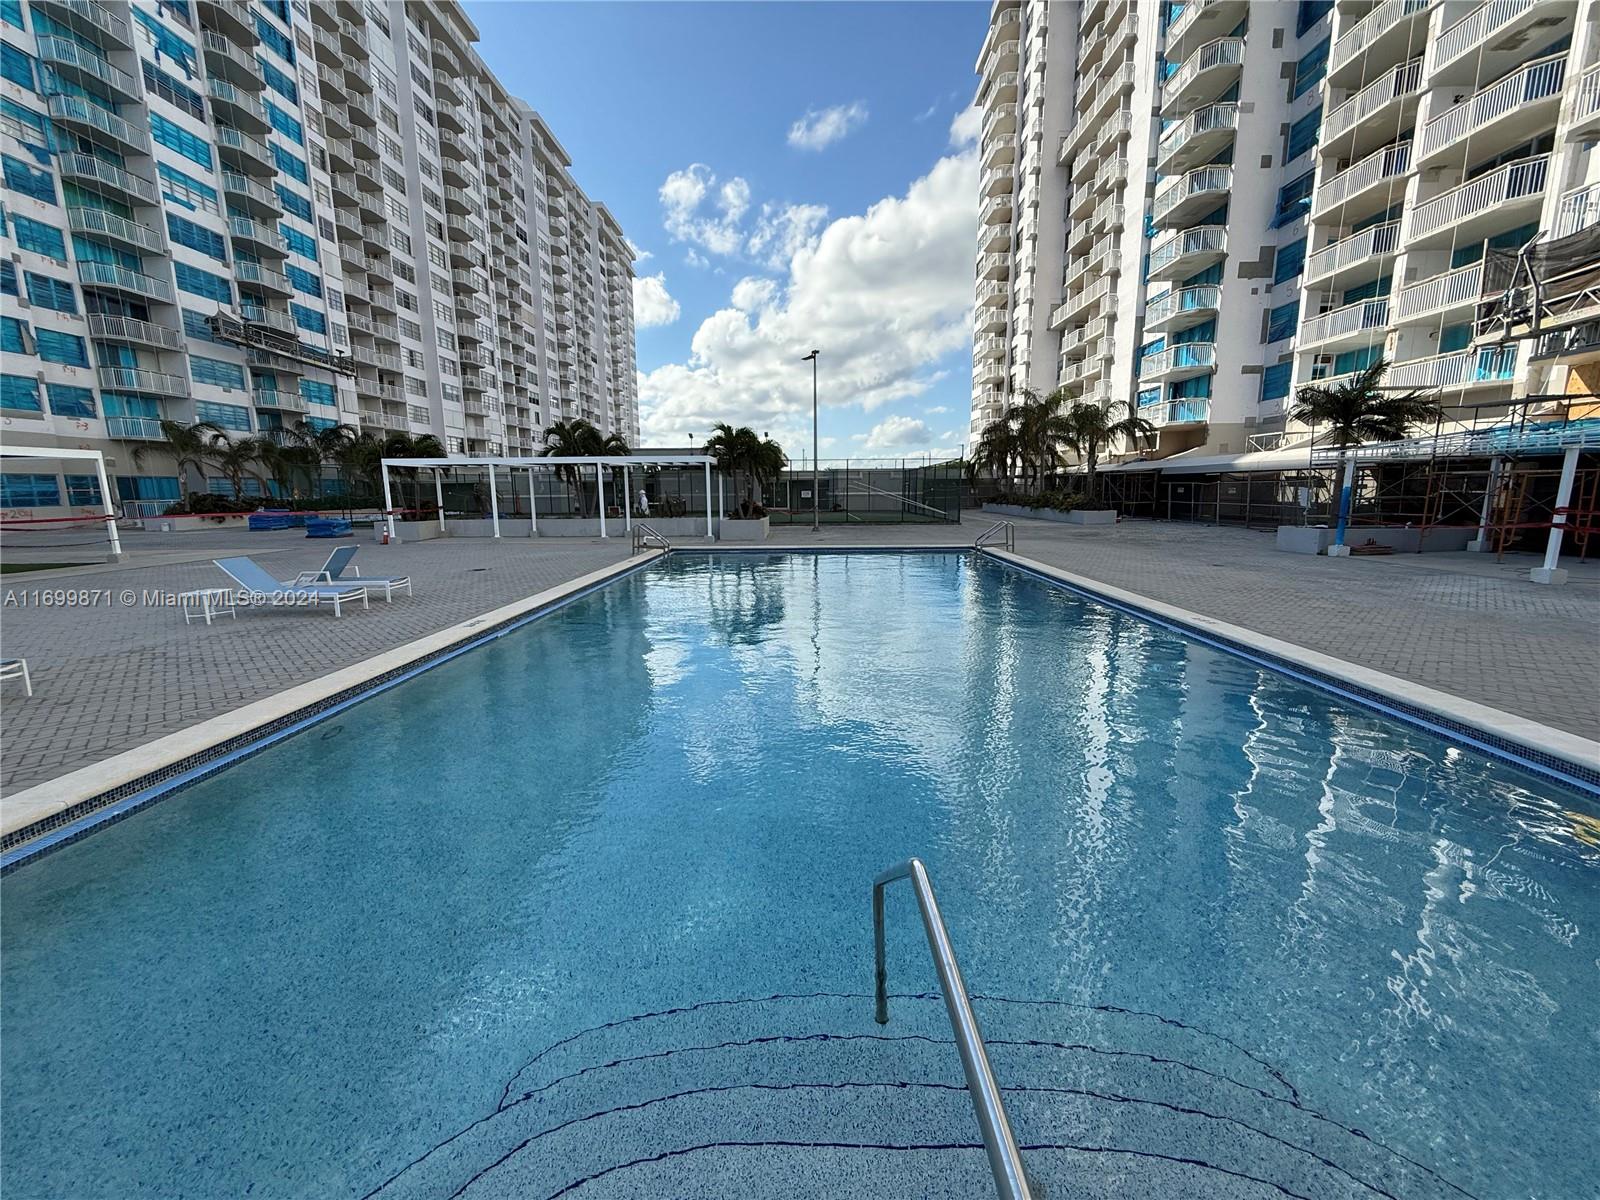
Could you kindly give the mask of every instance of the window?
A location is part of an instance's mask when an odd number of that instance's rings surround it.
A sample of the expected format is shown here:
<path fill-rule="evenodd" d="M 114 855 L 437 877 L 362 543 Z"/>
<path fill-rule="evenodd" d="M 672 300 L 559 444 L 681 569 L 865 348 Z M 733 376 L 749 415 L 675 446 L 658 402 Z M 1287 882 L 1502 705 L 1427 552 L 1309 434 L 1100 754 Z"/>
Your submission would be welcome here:
<path fill-rule="evenodd" d="M 182 312 L 182 318 L 185 336 L 191 339 L 207 342 L 218 342 L 212 331 L 206 314 L 195 310 L 184 308 Z"/>
<path fill-rule="evenodd" d="M 54 330 L 38 328 L 33 331 L 37 355 L 44 361 L 75 367 L 89 367 L 89 362 L 85 340 L 79 336 Z"/>
<path fill-rule="evenodd" d="M 404 381 L 405 391 L 409 394 L 426 397 L 427 393 L 426 381 L 419 377 L 407 375 Z"/>
<path fill-rule="evenodd" d="M 9 259 L 0 259 L 0 293 L 9 294 L 15 296 L 19 294 L 15 266 Z"/>
<path fill-rule="evenodd" d="M 13 215 L 11 219 L 14 238 L 21 249 L 50 257 L 65 262 L 66 256 L 65 240 L 61 229 L 20 215 Z"/>
<path fill-rule="evenodd" d="M 88 388 L 48 382 L 46 386 L 51 413 L 58 416 L 85 418 L 93 418 L 97 415 L 93 391 Z M 90 503 L 95 502 L 75 500 L 71 503 Z"/>
<path fill-rule="evenodd" d="M 437 321 L 450 323 L 454 320 L 452 304 L 447 300 L 435 299 L 432 304 L 433 313 Z"/>
<path fill-rule="evenodd" d="M 17 474 L 7 473 L 0 476 L 0 507 L 13 508 L 54 507 L 61 504 L 60 493 L 56 477 L 52 474 Z"/>
<path fill-rule="evenodd" d="M 284 270 L 296 290 L 309 295 L 321 298 L 323 294 L 321 281 L 318 276 L 299 267 L 286 263 Z"/>
<path fill-rule="evenodd" d="M 243 368 L 237 364 L 191 354 L 190 359 L 191 376 L 196 383 L 202 383 L 230 389 L 241 390 L 245 387 L 245 378 Z"/>
<path fill-rule="evenodd" d="M 264 108 L 271 124 L 276 130 L 287 136 L 297 144 L 304 145 L 303 127 L 301 122 L 269 100 L 264 100 Z"/>
<path fill-rule="evenodd" d="M 158 64 L 163 55 L 181 65 L 191 78 L 196 68 L 195 46 L 166 27 L 159 19 L 135 4 L 132 8 L 134 17 L 140 26 L 143 41 L 154 49 Z"/>
<path fill-rule="evenodd" d="M 298 89 L 293 77 L 278 69 L 258 55 L 257 62 L 260 67 L 267 86 L 291 102 L 298 104 Z"/>
<path fill-rule="evenodd" d="M 1302 36 L 1333 8 L 1333 0 L 1300 0 L 1297 13 L 1296 36 Z"/>
<path fill-rule="evenodd" d="M 157 169 L 160 176 L 163 196 L 193 211 L 220 212 L 217 190 L 165 163 L 157 163 Z"/>
<path fill-rule="evenodd" d="M 428 247 L 428 261 L 433 265 L 442 268 L 447 268 L 446 252 L 442 246 L 431 243 Z"/>
<path fill-rule="evenodd" d="M 392 188 L 403 193 L 407 188 L 405 176 L 385 163 L 383 167 L 383 179 L 385 184 Z"/>
<path fill-rule="evenodd" d="M 32 57 L 7 42 L 0 44 L 0 76 L 31 91 L 36 89 Z"/>
<path fill-rule="evenodd" d="M 7 316 L 0 318 L 0 351 L 9 354 L 27 354 L 32 352 L 28 350 L 26 340 L 27 324 L 19 319 Z"/>
<path fill-rule="evenodd" d="M 279 228 L 291 251 L 314 262 L 318 262 L 318 252 L 315 238 L 296 229 L 285 223 L 280 223 Z"/>
<path fill-rule="evenodd" d="M 293 65 L 295 61 L 293 46 L 290 38 L 259 14 L 255 14 L 256 28 L 262 42 L 287 64 Z"/>
<path fill-rule="evenodd" d="M 149 116 L 152 135 L 158 144 L 173 150 L 193 162 L 208 169 L 212 168 L 213 162 L 210 146 L 203 138 L 189 132 L 160 114 L 152 111 Z"/>
<path fill-rule="evenodd" d="M 414 284 L 416 279 L 415 270 L 408 264 L 396 259 L 392 264 L 393 272 L 396 278 L 408 283 Z"/>
<path fill-rule="evenodd" d="M 0 374 L 0 408 L 22 411 L 42 412 L 38 389 L 38 381 L 35 377 Z M 9 479 L 14 476 L 6 475 L 0 478 Z"/>
<path fill-rule="evenodd" d="M 141 69 L 147 89 L 173 105 L 187 112 L 198 120 L 205 120 L 205 107 L 201 95 L 146 60 L 141 59 Z"/>
<path fill-rule="evenodd" d="M 196 268 L 180 261 L 174 261 L 174 267 L 177 287 L 182 290 L 214 300 L 221 304 L 231 305 L 233 299 L 231 283 L 228 279 Z"/>
<path fill-rule="evenodd" d="M 167 216 L 168 233 L 174 242 L 201 252 L 221 262 L 227 262 L 226 242 L 220 234 L 170 213 Z"/>
<path fill-rule="evenodd" d="M 301 328 L 319 334 L 326 335 L 326 319 L 323 313 L 315 309 L 293 302 L 290 306 L 295 323 Z"/>
<path fill-rule="evenodd" d="M 197 401 L 195 405 L 196 416 L 198 420 L 212 423 L 223 429 L 249 433 L 251 427 L 248 409 L 235 405 L 205 401 Z"/>
<path fill-rule="evenodd" d="M 56 204 L 57 200 L 54 181 L 49 171 L 35 170 L 25 162 L 7 155 L 0 155 L 0 169 L 3 173 L 5 187 L 49 204 Z"/>
<path fill-rule="evenodd" d="M 26 30 L 20 0 L 0 0 L 0 20 L 12 25 L 19 29 Z"/>
<path fill-rule="evenodd" d="M 67 501 L 69 505 L 98 506 L 103 503 L 98 478 L 93 475 L 64 475 L 64 480 L 67 490 Z M 94 416 L 91 397 L 91 410 L 87 415 Z M 54 410 L 54 401 L 52 393 L 52 407 Z"/>
<path fill-rule="evenodd" d="M 1330 38 L 1325 38 L 1298 60 L 1296 65 L 1291 96 L 1296 99 L 1318 84 L 1325 75 L 1329 52 Z"/>
<path fill-rule="evenodd" d="M 329 383 L 307 379 L 301 379 L 299 386 L 299 392 L 301 396 L 311 403 L 327 406 L 336 406 L 336 388 Z"/>
<path fill-rule="evenodd" d="M 1319 106 L 1291 125 L 1288 141 L 1286 162 L 1291 161 L 1308 152 L 1317 144 L 1323 109 Z"/>
<path fill-rule="evenodd" d="M 1296 278 L 1302 273 L 1307 243 L 1307 239 L 1302 237 L 1296 241 L 1277 249 L 1274 263 L 1273 284 L 1280 284 Z"/>
<path fill-rule="evenodd" d="M 1339 354 L 1334 359 L 1332 374 L 1337 376 L 1364 370 L 1380 359 L 1383 351 L 1382 345 L 1375 345 Z"/>
<path fill-rule="evenodd" d="M 307 183 L 309 179 L 309 172 L 305 161 L 274 143 L 270 147 L 274 161 L 278 169 L 301 183 Z"/>
<path fill-rule="evenodd" d="M 1273 308 L 1269 314 L 1266 339 L 1269 344 L 1292 336 L 1295 330 L 1299 311 L 1299 300 L 1297 298 L 1287 304 Z"/>
<path fill-rule="evenodd" d="M 76 314 L 78 310 L 73 286 L 69 282 L 30 272 L 24 272 L 29 302 L 56 311 Z"/>
<path fill-rule="evenodd" d="M 1304 215 L 1310 208 L 1314 179 L 1314 170 L 1307 172 L 1280 189 L 1275 215 L 1270 227 L 1277 228 Z"/>
<path fill-rule="evenodd" d="M 310 202 L 291 189 L 280 183 L 275 185 L 275 190 L 285 209 L 294 215 L 308 222 L 312 220 L 312 208 Z"/>

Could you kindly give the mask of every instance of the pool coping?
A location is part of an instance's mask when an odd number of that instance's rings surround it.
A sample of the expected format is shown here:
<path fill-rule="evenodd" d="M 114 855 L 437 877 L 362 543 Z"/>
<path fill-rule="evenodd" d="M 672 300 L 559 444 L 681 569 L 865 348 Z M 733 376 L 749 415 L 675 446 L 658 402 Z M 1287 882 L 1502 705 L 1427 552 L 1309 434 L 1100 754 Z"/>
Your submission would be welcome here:
<path fill-rule="evenodd" d="M 503 634 L 665 557 L 665 552 L 653 549 L 462 621 L 141 745 L 4 797 L 0 804 L 0 874 L 86 833 L 108 819 L 124 817 L 173 790 L 258 751 L 335 710 L 347 706 Z"/>
<path fill-rule="evenodd" d="M 1443 736 L 1468 742 L 1479 750 L 1578 790 L 1600 797 L 1600 742 L 1389 674 L 1136 593 L 1008 551 L 983 546 L 981 554 L 1109 606 L 1304 681 Z"/>

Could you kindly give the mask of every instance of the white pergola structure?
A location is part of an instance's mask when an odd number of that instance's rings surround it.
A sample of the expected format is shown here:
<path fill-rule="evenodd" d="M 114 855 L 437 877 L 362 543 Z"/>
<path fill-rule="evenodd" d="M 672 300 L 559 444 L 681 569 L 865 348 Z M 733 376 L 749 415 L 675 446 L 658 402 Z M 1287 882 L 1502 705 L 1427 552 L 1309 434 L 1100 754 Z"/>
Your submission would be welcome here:
<path fill-rule="evenodd" d="M 381 459 L 385 514 L 389 535 L 395 537 L 394 514 L 390 476 L 390 468 L 433 469 L 440 528 L 445 529 L 443 497 L 443 470 L 488 467 L 490 511 L 493 538 L 501 537 L 496 478 L 496 469 L 527 470 L 529 477 L 530 503 L 530 536 L 537 536 L 537 508 L 533 471 L 572 467 L 594 469 L 597 483 L 600 537 L 607 538 L 604 468 L 622 468 L 624 472 L 623 499 L 625 530 L 631 532 L 633 517 L 631 505 L 631 470 L 636 467 L 659 466 L 702 466 L 705 471 L 707 540 L 714 540 L 711 507 L 711 469 L 716 460 L 706 455 L 642 455 L 549 457 L 468 456 L 444 458 L 386 458 Z"/>
<path fill-rule="evenodd" d="M 0 459 L 24 458 L 85 461 L 92 461 L 95 466 L 112 554 L 120 558 L 122 552 L 116 521 L 116 510 L 112 501 L 103 453 L 99 450 L 74 448 L 22 446 L 7 444 L 0 451 Z"/>

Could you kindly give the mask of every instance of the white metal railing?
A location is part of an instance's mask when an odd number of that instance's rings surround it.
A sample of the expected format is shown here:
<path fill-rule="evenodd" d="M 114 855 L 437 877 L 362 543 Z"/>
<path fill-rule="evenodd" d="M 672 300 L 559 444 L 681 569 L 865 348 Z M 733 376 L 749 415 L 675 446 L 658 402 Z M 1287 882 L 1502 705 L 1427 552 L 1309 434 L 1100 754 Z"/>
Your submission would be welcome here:
<path fill-rule="evenodd" d="M 297 393 L 287 392 L 269 388 L 260 388 L 252 391 L 252 405 L 257 408 L 299 412 L 307 412 L 309 407 L 306 399 Z"/>
<path fill-rule="evenodd" d="M 242 320 L 255 324 L 264 325 L 284 333 L 298 336 L 298 327 L 288 314 L 253 304 L 240 304 L 240 316 Z M 355 314 L 346 313 L 353 326 L 355 323 Z"/>
<path fill-rule="evenodd" d="M 1005 351 L 1005 340 L 999 336 L 989 335 L 975 340 L 973 357 L 975 361 L 994 358 L 1003 358 Z"/>
<path fill-rule="evenodd" d="M 241 281 L 274 288 L 282 293 L 294 291 L 287 276 L 254 263 L 237 260 L 234 265 L 235 277 Z"/>
<path fill-rule="evenodd" d="M 1560 201 L 1556 218 L 1555 237 L 1563 237 L 1600 223 L 1600 183 L 1568 192 Z"/>
<path fill-rule="evenodd" d="M 1011 195 L 1007 194 L 993 197 L 985 203 L 980 213 L 980 224 L 999 223 L 991 221 L 991 217 L 1002 211 L 1010 211 L 1013 203 Z"/>
<path fill-rule="evenodd" d="M 113 187 L 146 203 L 153 205 L 159 202 L 159 193 L 156 183 L 142 176 L 136 175 L 87 154 L 73 152 L 60 154 L 58 161 L 63 177 L 90 180 Z"/>
<path fill-rule="evenodd" d="M 80 282 L 87 286 L 103 286 L 114 287 L 168 303 L 174 302 L 174 290 L 172 285 L 164 280 L 137 272 L 119 265 L 80 260 L 77 264 Z"/>
<path fill-rule="evenodd" d="M 74 232 L 106 236 L 157 254 L 164 252 L 165 246 L 162 236 L 153 228 L 128 219 L 104 209 L 73 206 L 67 209 L 69 226 Z"/>
<path fill-rule="evenodd" d="M 105 419 L 108 437 L 127 440 L 162 440 L 164 436 L 161 429 L 161 422 L 159 418 L 114 416 L 109 414 Z M 172 502 L 163 500 L 162 507 Z"/>
<path fill-rule="evenodd" d="M 145 154 L 150 153 L 150 138 L 145 130 L 77 96 L 49 95 L 47 102 L 49 113 L 55 119 L 88 125 Z"/>
<path fill-rule="evenodd" d="M 234 128 L 220 125 L 213 127 L 218 145 L 245 153 L 264 163 L 275 163 L 267 145 L 258 139 Z"/>
<path fill-rule="evenodd" d="M 1497 30 L 1534 6 L 1536 0 L 1487 0 L 1474 11 L 1442 32 L 1437 39 L 1434 62 L 1435 70 L 1477 47 Z"/>
<path fill-rule="evenodd" d="M 1387 371 L 1383 386 L 1395 389 L 1407 388 L 1426 389 L 1459 387 L 1479 383 L 1509 382 L 1514 378 L 1517 355 L 1515 344 L 1502 348 L 1498 347 L 1450 353 L 1394 364 Z"/>
<path fill-rule="evenodd" d="M 1155 196 L 1152 215 L 1154 220 L 1159 221 L 1186 199 L 1207 193 L 1226 192 L 1231 189 L 1233 182 L 1233 169 L 1228 166 L 1205 166 L 1193 170 L 1181 176 Z"/>
<path fill-rule="evenodd" d="M 166 395 L 183 396 L 189 394 L 188 381 L 181 375 L 136 368 L 120 367 L 100 367 L 97 372 L 101 388 L 125 391 L 147 392 Z"/>
<path fill-rule="evenodd" d="M 127 22 L 115 15 L 97 0 L 51 0 L 55 6 L 66 9 L 104 33 L 123 49 L 133 49 L 135 45 Z"/>
<path fill-rule="evenodd" d="M 1396 307 L 1396 318 L 1403 320 L 1457 305 L 1476 303 L 1480 293 L 1482 274 L 1482 263 L 1475 263 L 1470 265 L 1419 281 L 1402 289 Z"/>
<path fill-rule="evenodd" d="M 984 120 L 982 128 L 982 134 L 985 139 L 991 136 L 995 127 L 1001 122 L 1008 119 L 1015 121 L 1017 108 L 1015 103 L 1006 103 L 991 110 Z"/>
<path fill-rule="evenodd" d="M 1185 0 L 1178 15 L 1171 21 L 1166 33 L 1166 40 L 1169 47 L 1180 40 L 1203 11 L 1218 1 L 1216 0 Z"/>
<path fill-rule="evenodd" d="M 1404 142 L 1397 145 L 1383 147 L 1361 159 L 1342 172 L 1322 182 L 1316 191 L 1314 210 L 1319 213 L 1343 203 L 1352 197 L 1383 181 L 1405 176 L 1410 171 L 1411 155 L 1411 142 Z"/>
<path fill-rule="evenodd" d="M 1161 137 L 1158 149 L 1158 162 L 1168 160 L 1184 145 L 1200 134 L 1220 130 L 1237 130 L 1239 105 L 1231 102 L 1211 105 L 1196 110 L 1178 122 Z"/>
<path fill-rule="evenodd" d="M 1413 211 L 1410 234 L 1413 238 L 1435 232 L 1488 209 L 1515 199 L 1541 195 L 1544 190 L 1549 162 L 1549 154 L 1507 164 L 1460 185 L 1420 205 Z"/>
<path fill-rule="evenodd" d="M 89 314 L 86 318 L 91 337 L 111 341 L 127 341 L 159 346 L 164 349 L 177 350 L 182 348 L 183 340 L 177 330 L 156 324 L 127 317 L 99 314 Z"/>
<path fill-rule="evenodd" d="M 1419 57 L 1396 67 L 1343 102 L 1327 115 L 1323 123 L 1320 138 L 1325 143 L 1345 133 L 1397 98 L 1419 91 L 1421 86 L 1423 59 Z"/>
<path fill-rule="evenodd" d="M 230 235 L 235 238 L 252 240 L 260 244 L 272 246 L 287 255 L 288 251 L 287 242 L 284 236 L 274 228 L 247 217 L 229 216 L 228 223 Z"/>
<path fill-rule="evenodd" d="M 1330 48 L 1329 71 L 1336 71 L 1351 61 L 1398 22 L 1429 7 L 1434 0 L 1384 0 L 1348 30 L 1343 30 Z"/>
<path fill-rule="evenodd" d="M 1389 320 L 1390 305 L 1387 298 L 1363 300 L 1328 312 L 1306 321 L 1301 333 L 1302 343 L 1308 345 L 1364 331 L 1385 329 Z"/>
<path fill-rule="evenodd" d="M 1141 379 L 1168 374 L 1178 370 L 1193 370 L 1197 371 L 1215 369 L 1216 347 L 1214 343 L 1200 342 L 1189 342 L 1170 346 L 1162 350 L 1145 356 L 1140 362 L 1138 375 Z"/>
<path fill-rule="evenodd" d="M 1433 154 L 1470 135 L 1515 109 L 1541 99 L 1560 96 L 1565 77 L 1566 54 L 1565 52 L 1526 65 L 1465 101 L 1428 121 L 1422 135 L 1422 154 Z"/>
<path fill-rule="evenodd" d="M 1310 255 L 1306 261 L 1305 278 L 1307 282 L 1373 257 L 1397 252 L 1400 221 L 1394 221 L 1370 227 L 1348 236 Z"/>
<path fill-rule="evenodd" d="M 979 305 L 983 305 L 993 300 L 1004 300 L 1009 294 L 1009 284 L 1004 281 L 987 281 L 977 289 L 976 300 Z"/>
<path fill-rule="evenodd" d="M 1147 327 L 1153 327 L 1181 313 L 1217 310 L 1220 302 L 1220 288 L 1214 285 L 1205 285 L 1186 288 L 1165 293 L 1150 300 L 1145 309 L 1145 323 Z"/>
<path fill-rule="evenodd" d="M 1204 423 L 1209 421 L 1210 402 L 1206 398 L 1181 398 L 1138 407 L 1137 414 L 1155 426 L 1162 427 L 1177 424 Z"/>
<path fill-rule="evenodd" d="M 1172 105 L 1181 97 L 1183 90 L 1191 84 L 1198 75 L 1218 67 L 1241 65 L 1244 52 L 1244 38 L 1221 38 L 1198 47 L 1167 80 L 1162 89 L 1162 107 Z"/>
<path fill-rule="evenodd" d="M 106 59 L 75 42 L 54 35 L 36 34 L 35 41 L 40 59 L 46 62 L 73 67 L 127 96 L 136 97 L 140 95 L 137 84 L 132 75 L 110 64 Z"/>
<path fill-rule="evenodd" d="M 1152 274 L 1180 258 L 1202 253 L 1220 253 L 1225 250 L 1227 231 L 1224 225 L 1210 225 L 1181 230 L 1154 244 L 1150 253 L 1149 269 Z"/>
<path fill-rule="evenodd" d="M 1574 120 L 1580 122 L 1600 113 L 1600 63 L 1583 71 L 1578 85 L 1574 115 Z"/>

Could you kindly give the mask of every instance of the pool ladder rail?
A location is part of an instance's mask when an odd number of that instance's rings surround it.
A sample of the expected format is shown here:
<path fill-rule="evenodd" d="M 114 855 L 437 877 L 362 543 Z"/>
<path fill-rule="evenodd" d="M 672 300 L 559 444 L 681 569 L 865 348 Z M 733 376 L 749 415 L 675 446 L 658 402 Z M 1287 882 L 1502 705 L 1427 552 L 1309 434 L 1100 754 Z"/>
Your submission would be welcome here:
<path fill-rule="evenodd" d="M 978 535 L 973 544 L 973 549 L 980 549 L 988 545 L 1001 546 L 1009 552 L 1015 553 L 1015 527 L 1011 521 L 1000 520 Z"/>
<path fill-rule="evenodd" d="M 962 1064 L 998 1196 L 1003 1200 L 1033 1200 L 1018 1148 L 950 939 L 923 862 L 914 857 L 880 874 L 873 883 L 873 912 L 875 955 L 876 1022 L 886 1024 L 889 1019 L 885 954 L 884 891 L 889 884 L 905 879 L 912 884 Z"/>
<path fill-rule="evenodd" d="M 637 554 L 654 547 L 670 554 L 673 548 L 669 540 L 646 523 L 635 521 L 632 530 L 632 553 Z"/>

